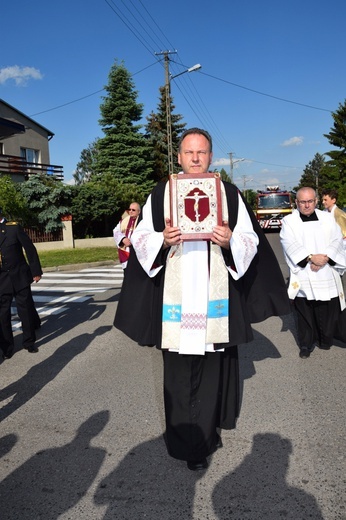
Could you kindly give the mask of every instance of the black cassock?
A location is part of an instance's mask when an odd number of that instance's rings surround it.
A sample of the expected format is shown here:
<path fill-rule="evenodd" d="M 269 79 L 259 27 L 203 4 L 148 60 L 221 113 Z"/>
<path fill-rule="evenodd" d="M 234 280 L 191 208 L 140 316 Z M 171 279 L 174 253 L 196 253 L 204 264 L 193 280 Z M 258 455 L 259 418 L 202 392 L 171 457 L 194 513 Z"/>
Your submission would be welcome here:
<path fill-rule="evenodd" d="M 166 442 L 168 451 L 173 457 L 184 460 L 198 461 L 215 451 L 217 439 L 216 428 L 234 429 L 239 410 L 239 400 L 238 381 L 239 377 L 237 345 L 252 341 L 254 335 L 250 324 L 263 321 L 269 317 L 286 315 L 291 312 L 286 285 L 273 250 L 256 220 L 252 210 L 244 200 L 255 230 L 259 237 L 258 251 L 245 275 L 239 280 L 234 280 L 229 274 L 229 343 L 215 345 L 215 349 L 226 349 L 222 352 L 207 353 L 203 356 L 183 355 L 163 350 L 164 370 L 164 388 L 166 423 Z M 160 252 L 155 260 L 155 264 L 164 266 L 154 278 L 149 278 L 138 261 L 133 248 L 124 275 L 124 280 L 114 321 L 114 326 L 140 345 L 161 347 L 162 327 L 162 310 L 165 269 L 165 263 L 169 249 Z M 154 190 L 151 197 L 153 221 L 155 231 L 163 231 L 165 226 L 163 205 L 165 182 L 160 182 Z M 227 198 L 230 230 L 235 228 L 238 215 L 238 189 L 230 183 L 224 183 Z M 226 266 L 233 266 L 232 252 L 228 250 L 222 250 Z"/>

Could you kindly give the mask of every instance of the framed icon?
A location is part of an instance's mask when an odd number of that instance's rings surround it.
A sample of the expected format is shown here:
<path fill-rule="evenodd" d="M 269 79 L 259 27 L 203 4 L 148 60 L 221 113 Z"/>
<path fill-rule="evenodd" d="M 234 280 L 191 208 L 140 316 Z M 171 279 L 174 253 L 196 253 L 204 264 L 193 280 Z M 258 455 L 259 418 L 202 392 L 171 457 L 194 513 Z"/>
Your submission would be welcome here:
<path fill-rule="evenodd" d="M 202 240 L 211 238 L 214 226 L 222 224 L 222 213 L 221 190 L 220 173 L 193 174 L 172 174 L 170 177 L 170 203 L 171 225 L 179 227 L 182 233 L 181 239 L 185 240 Z"/>

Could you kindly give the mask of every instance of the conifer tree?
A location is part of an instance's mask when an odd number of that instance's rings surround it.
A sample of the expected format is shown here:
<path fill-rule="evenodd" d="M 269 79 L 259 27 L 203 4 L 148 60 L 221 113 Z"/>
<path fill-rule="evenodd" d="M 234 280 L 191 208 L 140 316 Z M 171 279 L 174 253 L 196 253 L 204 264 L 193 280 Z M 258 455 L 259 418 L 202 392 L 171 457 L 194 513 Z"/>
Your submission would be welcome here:
<path fill-rule="evenodd" d="M 142 116 L 143 108 L 142 104 L 137 103 L 137 93 L 134 89 L 134 85 L 129 72 L 123 64 L 118 65 L 116 61 L 110 69 L 108 85 L 104 88 L 108 94 L 103 97 L 103 101 L 100 107 L 101 117 L 99 122 L 105 135 L 97 141 L 97 153 L 95 159 L 95 172 L 94 179 L 101 179 L 104 174 L 113 176 L 121 182 L 138 185 L 143 193 L 150 193 L 154 183 L 150 179 L 152 172 L 152 165 L 150 144 L 141 131 L 142 125 L 138 124 Z"/>
<path fill-rule="evenodd" d="M 320 154 L 316 153 L 312 161 L 309 162 L 305 167 L 298 186 L 294 187 L 293 190 L 296 191 L 303 187 L 310 187 L 317 190 L 321 186 L 322 180 L 322 173 L 325 165 L 325 161 L 324 157 Z"/>
<path fill-rule="evenodd" d="M 97 138 L 95 141 L 88 145 L 87 149 L 83 149 L 80 155 L 80 159 L 77 164 L 75 172 L 73 176 L 76 185 L 79 185 L 89 181 L 91 177 L 95 171 L 95 166 L 97 150 Z"/>
<path fill-rule="evenodd" d="M 157 182 L 167 177 L 169 173 L 168 160 L 167 118 L 166 105 L 166 94 L 165 87 L 160 87 L 160 93 L 159 102 L 157 106 L 157 113 L 152 112 L 147 117 L 146 134 L 152 148 L 153 174 L 152 178 Z M 170 103 L 172 130 L 173 162 L 174 172 L 179 172 L 179 166 L 177 160 L 178 146 L 179 138 L 186 125 L 185 123 L 181 123 L 182 116 L 178 114 L 172 114 L 175 108 L 171 97 Z"/>

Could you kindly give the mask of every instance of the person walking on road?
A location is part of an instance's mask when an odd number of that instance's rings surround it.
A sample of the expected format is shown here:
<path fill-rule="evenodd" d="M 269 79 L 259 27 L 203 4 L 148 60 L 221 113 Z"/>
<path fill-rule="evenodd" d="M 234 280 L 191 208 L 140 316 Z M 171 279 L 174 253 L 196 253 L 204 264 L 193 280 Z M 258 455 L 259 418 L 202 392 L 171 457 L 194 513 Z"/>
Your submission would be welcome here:
<path fill-rule="evenodd" d="M 138 222 L 138 220 L 141 210 L 140 204 L 136 202 L 132 202 L 129 207 L 127 211 L 128 214 L 123 218 L 121 219 L 117 225 L 113 230 L 113 235 L 118 251 L 119 260 L 124 270 L 126 268 L 130 252 L 131 240 L 131 236 Z"/>
<path fill-rule="evenodd" d="M 341 280 L 341 276 L 346 268 L 346 257 L 343 247 L 343 240 L 341 230 L 331 215 L 316 208 L 318 200 L 315 190 L 310 187 L 305 187 L 298 190 L 296 196 L 297 209 L 291 214 L 283 218 L 280 237 L 286 261 L 290 271 L 288 295 L 293 300 L 297 318 L 297 332 L 301 358 L 305 359 L 309 357 L 315 346 L 329 351 L 335 337 L 346 342 L 345 321 L 346 323 L 345 298 Z"/>
<path fill-rule="evenodd" d="M 41 279 L 42 273 L 40 261 L 35 247 L 30 238 L 20 225 L 15 222 L 8 222 L 0 210 L 0 339 L 3 358 L 11 358 L 14 350 L 14 341 L 11 320 L 11 305 L 13 298 L 15 298 L 18 314 L 22 324 L 22 346 L 31 353 L 39 352 L 35 345 L 36 337 L 35 330 L 40 327 L 41 322 L 35 307 L 31 291 L 31 282 L 37 283 Z M 23 252 L 23 248 L 28 261 L 27 263 Z"/>
<path fill-rule="evenodd" d="M 325 210 L 331 213 L 340 227 L 342 232 L 344 249 L 346 250 L 346 213 L 340 209 L 337 205 L 338 194 L 337 190 L 333 189 L 324 189 L 322 192 L 322 202 Z"/>
<path fill-rule="evenodd" d="M 115 326 L 141 345 L 156 345 L 163 353 L 164 375 L 164 397 L 166 424 L 165 439 L 169 455 L 186 462 L 189 470 L 203 470 L 208 466 L 207 457 L 222 445 L 220 428 L 234 429 L 239 411 L 238 366 L 238 344 L 253 341 L 251 322 L 264 321 L 268 316 L 290 314 L 290 307 L 284 280 L 274 253 L 253 215 L 236 186 L 221 182 L 222 223 L 213 227 L 211 240 L 194 239 L 187 241 L 181 239 L 182 229 L 171 224 L 169 182 L 160 182 L 149 197 L 143 209 L 143 218 L 132 235 L 132 243 L 136 254 L 131 253 L 114 322 Z M 178 159 L 184 174 L 194 174 L 197 182 L 200 175 L 207 173 L 212 160 L 212 139 L 208 132 L 197 127 L 184 132 L 180 140 Z M 201 211 L 191 211 L 191 218 L 200 223 Z M 187 205 L 195 199 L 196 191 L 192 195 L 186 192 Z M 205 206 L 206 193 L 200 193 Z"/>

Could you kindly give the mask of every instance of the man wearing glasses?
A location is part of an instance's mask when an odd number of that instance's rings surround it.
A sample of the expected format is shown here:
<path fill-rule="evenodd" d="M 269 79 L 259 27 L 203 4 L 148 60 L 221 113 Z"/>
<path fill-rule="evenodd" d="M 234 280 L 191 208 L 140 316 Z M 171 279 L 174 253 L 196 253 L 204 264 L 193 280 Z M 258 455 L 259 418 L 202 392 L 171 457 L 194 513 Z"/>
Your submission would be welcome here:
<path fill-rule="evenodd" d="M 325 210 L 332 214 L 335 220 L 340 227 L 343 235 L 343 244 L 346 251 L 346 213 L 336 205 L 338 197 L 338 192 L 334 189 L 324 189 L 322 192 L 322 202 Z"/>
<path fill-rule="evenodd" d="M 128 214 L 123 218 L 120 221 L 113 231 L 113 236 L 118 249 L 119 260 L 121 263 L 124 270 L 126 268 L 130 252 L 131 241 L 131 237 L 134 230 L 137 225 L 139 216 L 141 211 L 140 205 L 136 202 L 132 202 L 129 207 L 127 211 Z"/>
<path fill-rule="evenodd" d="M 283 219 L 280 237 L 286 261 L 290 271 L 290 277 L 288 293 L 289 297 L 293 301 L 297 317 L 297 326 L 298 342 L 300 349 L 300 358 L 307 359 L 315 346 L 328 351 L 333 343 L 333 338 L 336 337 L 342 341 L 346 341 L 345 325 L 341 324 L 346 321 L 345 298 L 340 276 L 346 270 L 346 259 L 343 247 L 343 240 L 341 230 L 331 215 L 315 208 L 318 201 L 315 190 L 309 187 L 299 189 L 296 195 L 297 210 Z"/>

